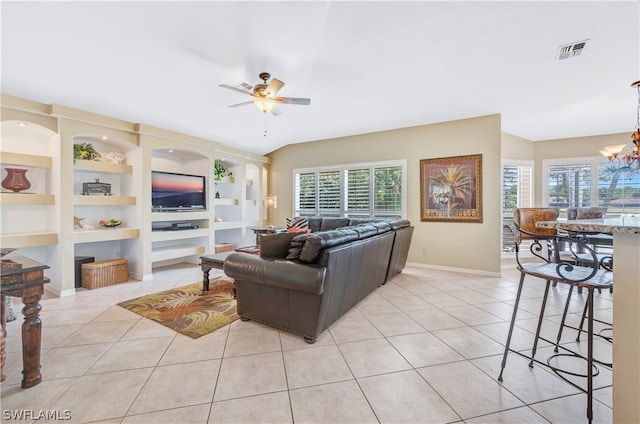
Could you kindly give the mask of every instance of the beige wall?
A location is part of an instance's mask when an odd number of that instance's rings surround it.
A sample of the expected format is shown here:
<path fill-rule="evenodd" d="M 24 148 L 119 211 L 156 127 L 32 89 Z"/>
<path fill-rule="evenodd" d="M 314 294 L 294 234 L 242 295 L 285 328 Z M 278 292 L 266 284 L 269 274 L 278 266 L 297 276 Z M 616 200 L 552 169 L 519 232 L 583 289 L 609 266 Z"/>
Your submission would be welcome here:
<path fill-rule="evenodd" d="M 502 138 L 501 155 L 502 159 L 513 160 L 534 160 L 534 147 L 531 141 L 506 133 L 502 133 Z"/>
<path fill-rule="evenodd" d="M 293 203 L 292 170 L 298 168 L 388 160 L 407 159 L 407 217 L 415 227 L 409 258 L 410 262 L 445 268 L 458 268 L 484 272 L 488 274 L 500 273 L 500 194 L 501 128 L 500 114 L 481 117 L 361 135 L 289 145 L 267 155 L 271 158 L 270 191 L 278 196 L 278 207 L 273 214 L 273 225 L 284 225 L 285 219 L 293 214 Z M 419 163 L 420 159 L 475 154 L 483 154 L 483 197 L 484 223 L 437 223 L 420 221 L 420 184 Z"/>

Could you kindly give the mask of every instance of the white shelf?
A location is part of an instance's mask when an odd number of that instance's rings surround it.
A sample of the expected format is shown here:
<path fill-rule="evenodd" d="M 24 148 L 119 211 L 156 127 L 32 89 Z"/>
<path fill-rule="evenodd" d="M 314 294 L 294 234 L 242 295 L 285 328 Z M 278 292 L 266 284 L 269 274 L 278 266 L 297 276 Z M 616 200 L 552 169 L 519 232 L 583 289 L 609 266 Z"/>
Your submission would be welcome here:
<path fill-rule="evenodd" d="M 12 193 L 4 192 L 0 194 L 0 202 L 3 206 L 12 205 L 22 205 L 26 206 L 39 205 L 55 205 L 55 196 L 51 194 L 22 193 Z"/>
<path fill-rule="evenodd" d="M 210 212 L 205 210 L 203 211 L 196 211 L 174 212 L 152 212 L 151 217 L 152 222 L 170 221 L 176 221 L 206 219 L 210 219 Z"/>
<path fill-rule="evenodd" d="M 179 240 L 187 239 L 191 238 L 204 237 L 209 235 L 209 228 L 200 228 L 198 229 L 193 229 L 170 231 L 152 231 L 152 242 L 164 241 Z"/>
<path fill-rule="evenodd" d="M 234 177 L 230 177 L 226 176 L 224 177 L 223 177 L 219 180 L 214 180 L 215 183 L 223 183 L 234 184 L 235 182 L 235 181 Z"/>
<path fill-rule="evenodd" d="M 214 205 L 217 206 L 232 206 L 240 204 L 238 199 L 215 198 L 214 201 Z"/>
<path fill-rule="evenodd" d="M 74 195 L 74 205 L 106 206 L 114 205 L 119 206 L 136 205 L 136 197 L 132 196 L 115 196 L 93 195 Z"/>
<path fill-rule="evenodd" d="M 99 172 L 121 174 L 132 174 L 133 169 L 132 166 L 124 164 L 115 164 L 107 162 L 96 161 L 86 160 L 76 160 L 73 168 L 77 171 L 86 171 Z"/>
<path fill-rule="evenodd" d="M 107 241 L 129 239 L 139 238 L 140 234 L 140 230 L 137 228 L 121 228 L 103 228 L 92 230 L 75 230 L 73 236 L 74 244 L 83 243 Z"/>
<path fill-rule="evenodd" d="M 9 152 L 0 152 L 0 163 L 7 164 L 13 164 L 17 165 L 38 167 L 45 168 L 50 168 L 52 165 L 52 157 L 34 155 L 17 153 Z"/>
<path fill-rule="evenodd" d="M 229 221 L 225 222 L 218 222 L 214 223 L 214 230 L 221 230 L 230 229 L 241 228 L 242 226 L 242 222 L 238 221 Z"/>
<path fill-rule="evenodd" d="M 197 255 L 203 255 L 206 250 L 205 246 L 190 246 L 192 245 L 180 244 L 182 245 L 177 245 L 153 248 L 152 251 L 152 262 L 156 262 L 179 258 L 188 256 Z"/>
<path fill-rule="evenodd" d="M 41 232 L 39 233 L 23 233 L 7 234 L 0 236 L 0 245 L 4 248 L 20 248 L 58 244 L 58 234 L 54 232 Z"/>

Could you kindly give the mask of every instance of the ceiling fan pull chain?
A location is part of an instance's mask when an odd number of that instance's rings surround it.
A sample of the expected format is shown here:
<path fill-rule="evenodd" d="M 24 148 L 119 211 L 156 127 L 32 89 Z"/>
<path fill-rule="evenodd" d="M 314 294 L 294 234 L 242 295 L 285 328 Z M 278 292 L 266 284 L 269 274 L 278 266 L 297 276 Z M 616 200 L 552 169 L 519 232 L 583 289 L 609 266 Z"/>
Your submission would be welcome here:
<path fill-rule="evenodd" d="M 264 118 L 264 135 L 262 136 L 266 137 L 267 135 L 267 113 L 265 112 L 263 112 Z"/>

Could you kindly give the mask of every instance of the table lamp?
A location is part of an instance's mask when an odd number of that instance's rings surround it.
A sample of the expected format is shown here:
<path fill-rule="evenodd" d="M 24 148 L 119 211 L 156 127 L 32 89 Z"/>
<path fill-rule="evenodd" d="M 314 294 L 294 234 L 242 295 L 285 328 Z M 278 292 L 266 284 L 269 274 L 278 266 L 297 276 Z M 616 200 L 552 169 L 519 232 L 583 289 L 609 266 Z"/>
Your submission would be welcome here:
<path fill-rule="evenodd" d="M 273 227 L 271 221 L 272 213 L 272 209 L 278 208 L 277 207 L 277 196 L 269 194 L 269 195 L 265 197 L 265 205 L 267 209 L 267 213 L 268 217 L 269 227 Z"/>

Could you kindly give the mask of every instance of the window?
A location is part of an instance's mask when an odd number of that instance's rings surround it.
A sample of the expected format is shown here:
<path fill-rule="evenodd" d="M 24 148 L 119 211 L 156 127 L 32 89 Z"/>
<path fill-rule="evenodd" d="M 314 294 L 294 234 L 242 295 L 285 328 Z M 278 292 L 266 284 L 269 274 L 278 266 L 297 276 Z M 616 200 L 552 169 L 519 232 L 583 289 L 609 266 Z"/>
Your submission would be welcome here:
<path fill-rule="evenodd" d="M 333 167 L 294 170 L 294 216 L 342 216 L 366 218 L 405 218 L 406 191 L 405 177 L 406 161 L 391 161 L 378 163 L 340 165 Z"/>
<path fill-rule="evenodd" d="M 531 207 L 533 203 L 533 162 L 510 162 L 504 161 L 502 171 L 502 208 L 503 220 L 510 220 L 513 216 L 513 211 L 517 208 Z"/>
<path fill-rule="evenodd" d="M 607 215 L 617 215 L 621 213 L 640 213 L 640 171 L 618 170 L 610 168 L 608 163 L 599 158 L 582 158 L 578 159 L 550 160 L 543 161 L 543 170 L 547 183 L 543 188 L 543 199 L 548 207 L 557 207 L 560 211 L 560 217 L 566 217 L 566 209 L 570 207 L 582 207 L 597 206 L 604 207 Z"/>
<path fill-rule="evenodd" d="M 503 161 L 502 170 L 502 220 L 503 224 L 502 233 L 502 250 L 507 252 L 514 251 L 514 236 L 511 227 L 513 220 L 513 213 L 516 208 L 532 207 L 533 203 L 533 162 L 529 161 Z"/>

